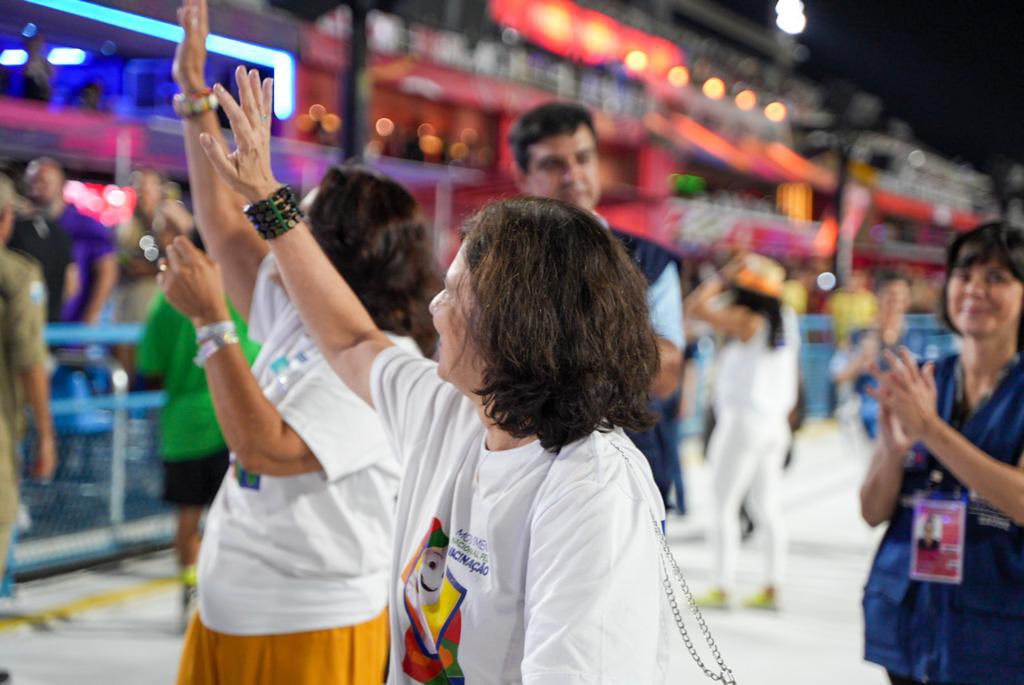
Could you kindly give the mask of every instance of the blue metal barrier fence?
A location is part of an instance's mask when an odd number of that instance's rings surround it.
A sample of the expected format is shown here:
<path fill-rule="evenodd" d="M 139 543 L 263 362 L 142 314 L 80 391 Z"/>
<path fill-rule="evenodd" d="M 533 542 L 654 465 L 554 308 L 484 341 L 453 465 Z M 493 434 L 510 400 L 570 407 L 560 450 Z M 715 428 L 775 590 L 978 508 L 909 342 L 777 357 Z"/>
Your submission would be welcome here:
<path fill-rule="evenodd" d="M 47 327 L 46 338 L 51 346 L 74 346 L 55 350 L 56 366 L 52 378 L 52 410 L 57 436 L 59 467 L 51 483 L 40 483 L 26 477 L 22 478 L 18 532 L 11 571 L 21 576 L 92 562 L 131 550 L 169 544 L 174 529 L 170 509 L 162 501 L 162 471 L 158 442 L 158 418 L 166 397 L 160 392 L 129 392 L 127 373 L 110 353 L 109 344 L 135 344 L 141 335 L 141 325 L 123 324 L 100 326 L 58 324 Z M 21 447 L 23 455 L 33 454 L 35 435 L 31 428 Z"/>
<path fill-rule="evenodd" d="M 42 484 L 23 477 L 21 488 L 23 511 L 10 569 L 22 576 L 89 562 L 141 548 L 169 544 L 174 526 L 170 508 L 162 502 L 162 467 L 159 455 L 159 412 L 165 400 L 162 392 L 128 392 L 127 374 L 110 353 L 109 345 L 136 343 L 141 335 L 141 325 L 89 326 L 58 323 L 47 328 L 47 341 L 54 346 L 74 346 L 56 351 L 58 365 L 53 376 L 53 412 L 58 435 L 59 467 L 53 482 Z M 830 316 L 810 315 L 801 319 L 803 343 L 801 360 L 807 417 L 831 416 L 835 402 L 829 367 L 836 350 Z M 680 427 L 684 436 L 701 434 L 715 349 L 712 339 L 700 340 L 696 360 L 696 399 Z M 908 316 L 908 335 L 915 336 L 926 357 L 934 358 L 953 350 L 956 341 L 931 315 Z M 21 447 L 23 454 L 32 454 L 34 436 L 31 431 Z"/>

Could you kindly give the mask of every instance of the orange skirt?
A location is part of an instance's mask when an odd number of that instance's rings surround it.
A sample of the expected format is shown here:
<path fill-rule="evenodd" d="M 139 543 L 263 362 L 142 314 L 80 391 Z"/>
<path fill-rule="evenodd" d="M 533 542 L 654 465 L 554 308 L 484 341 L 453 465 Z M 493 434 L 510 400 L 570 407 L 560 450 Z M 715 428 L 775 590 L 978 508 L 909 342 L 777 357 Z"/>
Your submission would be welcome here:
<path fill-rule="evenodd" d="M 216 632 L 205 627 L 196 612 L 189 626 L 179 666 L 177 685 L 379 685 L 384 682 L 388 655 L 388 617 L 386 610 L 373 619 L 359 625 L 324 630 L 278 635 L 252 636 L 235 636 Z"/>

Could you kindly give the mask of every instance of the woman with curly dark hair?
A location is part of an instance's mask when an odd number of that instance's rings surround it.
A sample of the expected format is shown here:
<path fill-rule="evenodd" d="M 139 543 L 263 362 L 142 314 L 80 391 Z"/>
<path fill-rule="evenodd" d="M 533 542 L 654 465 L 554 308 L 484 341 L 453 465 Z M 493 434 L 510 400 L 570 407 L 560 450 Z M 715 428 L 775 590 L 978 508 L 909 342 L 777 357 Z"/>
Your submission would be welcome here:
<path fill-rule="evenodd" d="M 197 566 L 199 614 L 190 620 L 177 681 L 191 685 L 348 684 L 381 683 L 388 654 L 388 594 L 395 509 L 402 469 L 379 415 L 329 367 L 329 361 L 317 349 L 294 304 L 302 294 L 282 278 L 280 268 L 264 241 L 254 234 L 242 211 L 245 201 L 218 177 L 200 146 L 200 136 L 221 136 L 217 117 L 206 108 L 181 104 L 206 99 L 201 79 L 206 33 L 205 2 L 188 0 L 180 15 L 185 34 L 175 59 L 175 77 L 182 89 L 178 111 L 183 116 L 192 194 L 198 225 L 212 260 L 180 238 L 169 246 L 161 283 L 169 301 L 194 322 L 199 350 L 194 362 L 204 367 L 215 411 L 235 465 L 223 479 L 209 515 Z M 367 317 L 389 342 L 417 357 L 435 345 L 427 304 L 437 285 L 428 232 L 416 203 L 406 190 L 391 180 L 359 168 L 337 168 L 327 172 L 310 206 L 312 260 L 352 281 Z M 225 292 L 248 324 L 250 338 L 263 345 L 250 370 L 227 312 Z M 329 312 L 333 294 L 317 292 L 318 306 Z"/>
<path fill-rule="evenodd" d="M 646 281 L 624 250 L 592 214 L 556 200 L 524 199 L 494 203 L 477 214 L 466 228 L 463 243 L 431 308 L 440 343 L 437 363 L 406 352 L 385 337 L 342 276 L 324 258 L 288 190 L 273 178 L 262 118 L 269 109 L 269 89 L 254 74 L 240 77 L 241 108 L 221 87 L 216 92 L 231 121 L 238 149 L 231 153 L 211 138 L 203 138 L 207 153 L 224 180 L 253 203 L 248 212 L 258 233 L 268 239 L 285 283 L 324 356 L 349 387 L 377 409 L 405 470 L 399 496 L 391 591 L 391 683 L 475 683 L 664 682 L 666 640 L 658 542 L 651 524 L 664 519 L 662 503 L 645 460 L 620 429 L 648 426 L 647 392 L 658 361 L 646 304 Z"/>

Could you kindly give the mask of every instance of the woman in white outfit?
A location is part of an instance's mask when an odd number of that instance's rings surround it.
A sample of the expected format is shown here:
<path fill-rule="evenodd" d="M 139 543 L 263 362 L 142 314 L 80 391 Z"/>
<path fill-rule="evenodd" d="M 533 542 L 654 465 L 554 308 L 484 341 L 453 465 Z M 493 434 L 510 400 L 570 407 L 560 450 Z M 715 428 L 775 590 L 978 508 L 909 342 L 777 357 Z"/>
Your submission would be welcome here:
<path fill-rule="evenodd" d="M 265 242 L 255 235 L 242 209 L 246 202 L 218 177 L 200 145 L 200 137 L 222 138 L 203 78 L 207 32 L 206 5 L 202 0 L 187 0 L 179 14 L 185 34 L 175 57 L 175 77 L 181 88 L 178 111 L 182 115 L 193 202 L 209 258 L 181 239 L 170 245 L 160 280 L 169 302 L 195 323 L 200 350 L 195 361 L 204 367 L 217 415 L 235 466 L 227 473 L 209 515 L 199 559 L 199 610 L 186 635 L 177 682 L 183 685 L 359 685 L 382 682 L 387 665 L 389 626 L 387 610 L 395 500 L 402 470 L 379 416 L 335 373 L 317 349 L 294 304 L 296 293 L 284 280 Z M 343 272 L 388 340 L 415 356 L 433 351 L 434 337 L 427 305 L 438 281 L 426 226 L 415 200 L 399 184 L 362 169 L 338 168 L 327 171 L 309 208 L 313 251 L 332 273 Z M 262 348 L 250 371 L 227 313 L 225 291 Z M 270 116 L 262 121 L 269 140 Z"/>
<path fill-rule="evenodd" d="M 556 200 L 522 199 L 490 204 L 468 224 L 461 247 L 431 308 L 440 343 L 437 363 L 406 352 L 383 335 L 345 280 L 319 250 L 288 189 L 273 178 L 262 122 L 269 109 L 269 84 L 263 83 L 263 97 L 245 77 L 239 79 L 241 107 L 220 87 L 216 92 L 231 122 L 238 149 L 231 153 L 205 136 L 206 151 L 224 178 L 253 204 L 246 212 L 274 255 L 284 283 L 323 355 L 347 385 L 376 409 L 405 471 L 398 497 L 390 598 L 391 646 L 390 683 L 521 683 L 539 685 L 665 683 L 668 629 L 655 528 L 664 520 L 663 504 L 644 457 L 619 429 L 649 426 L 647 392 L 659 361 L 646 303 L 646 280 L 622 247 L 593 214 Z M 322 421 L 331 421 L 331 407 L 324 407 Z"/>
<path fill-rule="evenodd" d="M 699 600 L 700 605 L 725 608 L 735 588 L 737 562 L 740 544 L 739 514 L 745 495 L 756 523 L 764 533 L 767 544 L 764 588 L 744 602 L 745 607 L 777 609 L 777 589 L 784 572 L 787 540 L 780 499 L 779 485 L 791 434 L 788 417 L 797 401 L 798 389 L 799 329 L 795 313 L 780 302 L 785 270 L 770 259 L 752 253 L 729 264 L 720 276 L 705 281 L 686 301 L 687 314 L 705 321 L 728 339 L 719 354 L 713 400 L 716 422 L 707 453 L 712 475 L 713 503 L 710 537 L 713 542 L 716 586 Z"/>

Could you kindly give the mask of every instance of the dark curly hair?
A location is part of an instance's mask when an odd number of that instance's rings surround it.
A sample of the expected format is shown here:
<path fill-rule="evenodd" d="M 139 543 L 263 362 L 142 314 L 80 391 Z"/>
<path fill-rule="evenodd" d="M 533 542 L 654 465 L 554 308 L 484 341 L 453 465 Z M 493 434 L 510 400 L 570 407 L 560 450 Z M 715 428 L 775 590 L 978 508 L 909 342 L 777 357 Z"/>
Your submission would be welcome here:
<path fill-rule="evenodd" d="M 432 354 L 437 341 L 428 308 L 429 302 L 441 285 L 426 225 L 416 201 L 400 184 L 365 168 L 350 166 L 332 168 L 323 177 L 308 213 L 308 219 L 313 233 L 325 254 L 358 296 L 379 328 L 393 333 L 412 337 L 427 357 Z"/>
<path fill-rule="evenodd" d="M 483 385 L 479 390 L 488 416 L 503 430 L 516 437 L 538 436 L 543 448 L 555 451 L 598 430 L 608 431 L 617 426 L 637 431 L 648 429 L 655 419 L 648 409 L 648 389 L 659 364 L 656 344 L 649 317 L 646 280 L 617 239 L 588 212 L 554 199 L 524 198 L 494 202 L 476 213 L 462 233 L 471 296 L 466 315 L 468 332 L 484 364 Z"/>

